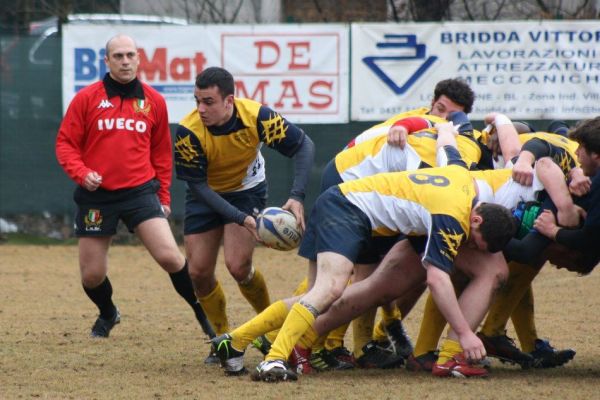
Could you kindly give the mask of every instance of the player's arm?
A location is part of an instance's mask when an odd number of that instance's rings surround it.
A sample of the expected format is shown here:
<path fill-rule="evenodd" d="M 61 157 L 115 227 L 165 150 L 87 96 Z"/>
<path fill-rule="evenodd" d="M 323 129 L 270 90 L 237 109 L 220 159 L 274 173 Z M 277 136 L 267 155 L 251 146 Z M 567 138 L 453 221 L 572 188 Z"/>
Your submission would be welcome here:
<path fill-rule="evenodd" d="M 533 179 L 533 173 L 534 175 L 533 166 L 535 161 L 543 157 L 552 157 L 552 146 L 547 142 L 538 138 L 533 139 L 528 141 L 524 144 L 512 169 L 513 171 L 513 179 L 517 182 L 526 186 L 531 186 Z"/>
<path fill-rule="evenodd" d="M 95 190 L 101 183 L 101 176 L 85 165 L 82 157 L 85 134 L 85 115 L 86 111 L 82 94 L 75 96 L 75 97 L 69 106 L 60 126 L 56 140 L 55 151 L 58 162 L 69 177 L 79 185 L 89 190 Z"/>
<path fill-rule="evenodd" d="M 387 140 L 388 144 L 402 148 L 406 145 L 407 135 L 433 126 L 429 120 L 419 117 L 407 117 L 397 121 L 388 129 Z"/>
<path fill-rule="evenodd" d="M 294 124 L 290 123 L 285 119 L 274 111 L 264 106 L 262 106 L 259 112 L 259 123 L 259 138 L 270 147 L 273 148 L 285 156 L 293 158 L 294 162 L 294 177 L 288 200 L 281 208 L 288 210 L 293 213 L 301 229 L 305 230 L 304 208 L 303 204 L 312 166 L 314 161 L 314 155 L 315 151 L 314 144 L 308 135 Z M 280 119 L 280 129 L 282 134 L 275 138 L 270 138 L 266 132 L 262 129 L 263 125 L 260 120 L 265 119 L 272 121 L 278 118 Z"/>
<path fill-rule="evenodd" d="M 580 222 L 581 208 L 574 205 L 563 173 L 559 166 L 548 157 L 543 157 L 536 162 L 535 167 L 535 174 L 551 199 L 557 209 L 557 214 L 560 225 L 567 227 L 571 227 L 578 226 Z"/>
<path fill-rule="evenodd" d="M 160 182 L 160 187 L 157 194 L 167 217 L 170 213 L 170 190 L 173 171 L 173 158 L 171 136 L 168 121 L 168 115 L 166 105 L 163 98 L 161 97 L 156 100 L 156 106 L 153 110 L 155 114 L 156 125 L 154 126 L 151 137 L 150 160 L 155 172 L 155 178 Z"/>
<path fill-rule="evenodd" d="M 424 265 L 427 270 L 427 284 L 433 298 L 440 311 L 458 337 L 460 343 L 467 358 L 475 360 L 480 359 L 485 353 L 483 345 L 471 329 L 468 322 L 461 311 L 452 282 L 448 273 L 429 263 L 424 260 Z"/>
<path fill-rule="evenodd" d="M 522 146 L 518 137 L 518 133 L 511 121 L 506 115 L 494 112 L 485 116 L 484 122 L 493 126 L 498 140 L 498 143 L 503 159 L 507 162 L 518 156 Z"/>

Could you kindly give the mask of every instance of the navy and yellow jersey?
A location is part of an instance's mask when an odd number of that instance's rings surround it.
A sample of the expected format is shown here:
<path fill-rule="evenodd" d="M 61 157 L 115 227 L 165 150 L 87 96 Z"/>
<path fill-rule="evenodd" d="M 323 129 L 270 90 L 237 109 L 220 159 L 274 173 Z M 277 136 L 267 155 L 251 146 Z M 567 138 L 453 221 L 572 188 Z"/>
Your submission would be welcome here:
<path fill-rule="evenodd" d="M 383 172 L 393 172 L 417 169 L 423 167 L 432 167 L 437 166 L 436 160 L 437 154 L 437 131 L 433 128 L 427 128 L 407 136 L 407 145 L 402 149 L 397 146 L 392 146 L 387 143 L 387 136 L 385 132 L 366 140 L 356 141 L 353 146 L 345 149 L 336 155 L 335 160 L 336 169 L 344 181 L 360 178 Z M 467 134 L 459 134 L 456 138 L 458 150 L 463 161 L 471 168 L 478 164 L 482 153 L 480 147 L 471 135 Z"/>
<path fill-rule="evenodd" d="M 175 144 L 175 162 L 177 179 L 195 182 L 207 181 L 210 188 L 217 192 L 224 193 L 245 190 L 254 187 L 265 180 L 265 163 L 260 150 L 263 143 L 288 157 L 292 157 L 300 146 L 304 138 L 304 132 L 271 109 L 253 100 L 234 98 L 234 115 L 225 125 L 217 127 L 205 127 L 197 110 L 193 110 L 182 119 L 177 129 Z"/>
<path fill-rule="evenodd" d="M 506 168 L 502 169 L 477 171 L 470 171 L 471 176 L 475 179 L 480 197 L 493 198 L 488 202 L 501 205 L 511 210 L 517 207 L 518 203 L 523 201 L 526 202 L 537 200 L 539 193 L 545 189 L 535 173 L 532 185 L 528 186 L 521 185 L 512 179 L 512 169 Z"/>
<path fill-rule="evenodd" d="M 550 147 L 550 156 L 561 169 L 565 175 L 568 175 L 571 170 L 579 165 L 577 160 L 576 151 L 578 147 L 578 143 L 559 134 L 544 132 L 535 132 L 533 133 L 525 133 L 518 135 L 519 139 L 522 144 L 534 139 L 539 139 L 547 143 Z"/>
<path fill-rule="evenodd" d="M 418 169 L 421 164 L 421 157 L 410 145 L 406 145 L 403 149 L 397 146 L 392 146 L 387 143 L 387 135 L 383 134 L 345 149 L 337 154 L 334 159 L 335 167 L 340 176 L 343 181 L 353 180 L 383 172 L 394 172 Z"/>
<path fill-rule="evenodd" d="M 352 143 L 357 144 L 383 134 L 387 134 L 391 126 L 395 124 L 399 120 L 411 117 L 420 117 L 430 122 L 430 129 L 437 123 L 448 122 L 443 118 L 428 114 L 431 108 L 424 107 L 398 114 L 381 123 L 377 124 L 366 130 L 353 139 Z"/>
<path fill-rule="evenodd" d="M 436 129 L 425 129 L 407 136 L 407 143 L 420 155 L 423 167 L 431 167 L 436 166 L 436 157 L 437 153 L 436 148 L 437 134 Z M 464 134 L 460 133 L 456 138 L 458 150 L 463 160 L 467 165 L 469 169 L 475 168 L 480 161 L 482 154 L 481 148 L 471 134 Z"/>
<path fill-rule="evenodd" d="M 425 170 L 385 173 L 346 182 L 339 185 L 342 194 L 369 218 L 373 236 L 391 236 L 400 234 L 429 237 L 423 260 L 448 272 L 452 271 L 452 264 L 458 248 L 468 238 L 470 226 L 470 213 L 477 199 L 474 181 L 467 169 L 457 164 L 445 167 L 432 168 Z"/>

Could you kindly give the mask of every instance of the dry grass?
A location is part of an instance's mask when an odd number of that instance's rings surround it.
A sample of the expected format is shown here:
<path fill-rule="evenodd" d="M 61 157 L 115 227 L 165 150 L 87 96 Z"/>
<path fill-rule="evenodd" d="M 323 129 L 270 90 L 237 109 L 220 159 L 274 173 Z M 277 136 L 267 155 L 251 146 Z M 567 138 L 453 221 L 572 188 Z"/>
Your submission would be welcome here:
<path fill-rule="evenodd" d="M 440 398 L 523 399 L 587 399 L 598 398 L 600 391 L 600 351 L 597 331 L 600 327 L 600 273 L 583 278 L 547 267 L 535 283 L 538 328 L 542 334 L 550 336 L 556 345 L 574 347 L 578 352 L 574 361 L 560 369 L 526 371 L 494 362 L 492 378 L 484 380 L 435 379 L 427 374 L 410 373 L 402 369 L 387 371 L 353 371 L 302 377 L 298 383 L 264 384 L 251 382 L 247 376 L 228 378 L 218 368 L 205 366 L 202 362 L 209 350 L 189 308 L 178 298 L 166 276 L 141 247 L 114 247 L 110 254 L 110 276 L 115 292 L 114 297 L 122 312 L 122 323 L 115 328 L 109 340 L 90 340 L 87 335 L 97 312 L 80 288 L 76 246 L 16 246 L 0 245 L 0 398 L 97 399 L 125 398 L 130 399 L 304 399 L 436 399 Z M 304 275 L 305 263 L 295 255 L 259 248 L 254 263 L 264 271 L 270 285 L 273 299 L 288 295 Z M 237 326 L 253 315 L 250 307 L 245 303 L 221 264 L 217 269 L 229 299 L 228 308 L 232 326 Z M 421 302 L 408 320 L 407 327 L 412 336 L 416 335 L 422 306 Z M 252 367 L 260 361 L 258 352 L 250 348 L 246 357 L 247 366 Z"/>

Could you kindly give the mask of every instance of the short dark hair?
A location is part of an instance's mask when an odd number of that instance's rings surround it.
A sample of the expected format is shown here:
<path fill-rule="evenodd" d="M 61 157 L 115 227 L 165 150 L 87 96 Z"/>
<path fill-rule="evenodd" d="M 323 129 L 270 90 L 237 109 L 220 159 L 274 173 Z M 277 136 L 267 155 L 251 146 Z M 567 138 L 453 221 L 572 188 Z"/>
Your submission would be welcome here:
<path fill-rule="evenodd" d="M 586 152 L 600 154 L 600 117 L 596 117 L 596 118 L 580 121 L 573 130 L 569 132 L 569 138 L 577 142 L 582 145 Z"/>
<path fill-rule="evenodd" d="M 225 98 L 226 96 L 234 94 L 234 79 L 231 73 L 220 67 L 209 67 L 196 76 L 195 86 L 199 89 L 206 89 L 213 86 L 217 86 L 222 97 Z"/>
<path fill-rule="evenodd" d="M 480 203 L 475 210 L 478 215 L 482 217 L 482 222 L 479 227 L 480 232 L 488 247 L 489 252 L 494 253 L 502 250 L 516 233 L 516 222 L 514 216 L 507 208 L 497 204 L 489 203 Z"/>
<path fill-rule="evenodd" d="M 448 79 L 438 82 L 434 90 L 434 102 L 443 95 L 444 95 L 457 104 L 463 106 L 465 114 L 471 113 L 475 98 L 475 94 L 466 81 L 458 78 Z"/>

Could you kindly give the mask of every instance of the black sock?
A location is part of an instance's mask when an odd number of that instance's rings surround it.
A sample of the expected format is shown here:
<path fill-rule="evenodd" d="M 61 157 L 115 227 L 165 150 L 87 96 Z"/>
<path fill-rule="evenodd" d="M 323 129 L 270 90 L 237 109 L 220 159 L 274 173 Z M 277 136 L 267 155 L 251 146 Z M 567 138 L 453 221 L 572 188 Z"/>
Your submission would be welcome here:
<path fill-rule="evenodd" d="M 100 317 L 104 319 L 111 319 L 115 316 L 116 312 L 116 307 L 112 301 L 112 286 L 107 276 L 104 280 L 101 284 L 94 288 L 88 288 L 83 286 L 84 291 L 93 303 L 97 306 L 100 311 Z"/>
<path fill-rule="evenodd" d="M 189 275 L 187 259 L 184 266 L 180 271 L 173 273 L 169 273 L 170 278 L 175 289 L 180 296 L 191 306 L 194 311 L 196 318 L 199 322 L 204 332 L 211 337 L 214 337 L 214 332 L 201 306 L 196 297 L 191 279 Z"/>

